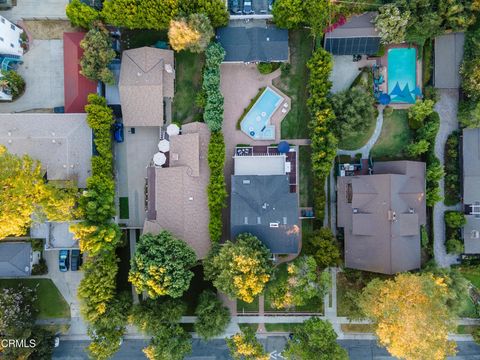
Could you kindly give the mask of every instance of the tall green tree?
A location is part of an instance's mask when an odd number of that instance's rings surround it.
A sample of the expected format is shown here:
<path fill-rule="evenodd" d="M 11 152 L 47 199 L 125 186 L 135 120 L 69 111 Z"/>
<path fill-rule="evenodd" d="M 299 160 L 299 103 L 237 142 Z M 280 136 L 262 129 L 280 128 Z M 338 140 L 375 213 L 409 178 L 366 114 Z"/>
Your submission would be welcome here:
<path fill-rule="evenodd" d="M 110 85 L 114 84 L 115 80 L 112 71 L 107 67 L 115 57 L 115 52 L 112 48 L 112 43 L 107 30 L 102 27 L 92 28 L 86 35 L 84 39 L 80 42 L 80 46 L 84 51 L 80 63 L 81 69 L 80 73 L 90 80 L 100 81 Z"/>
<path fill-rule="evenodd" d="M 326 0 L 306 0 L 302 1 L 298 0 L 275 0 L 272 11 L 274 21 L 276 25 L 283 28 L 292 29 L 298 28 L 302 26 L 310 26 L 314 35 L 321 35 L 327 26 L 332 14 L 334 11 L 330 1 Z"/>
<path fill-rule="evenodd" d="M 69 2 L 66 8 L 66 14 L 70 21 L 73 26 L 88 29 L 94 24 L 94 22 L 100 19 L 100 15 L 99 11 L 88 5 L 79 0 L 73 0 Z"/>
<path fill-rule="evenodd" d="M 300 327 L 294 329 L 292 339 L 287 342 L 286 348 L 282 355 L 289 359 L 295 360 L 298 359 L 337 360 L 348 360 L 347 352 L 336 342 L 337 336 L 330 322 L 322 320 L 316 316 L 304 322 Z"/>
<path fill-rule="evenodd" d="M 215 248 L 209 256 L 204 262 L 205 277 L 213 282 L 216 287 L 232 298 L 238 298 L 247 302 L 252 302 L 256 296 L 262 292 L 272 273 L 271 253 L 261 242 L 257 237 L 247 233 L 238 235 L 235 242 L 228 241 L 222 245 L 219 250 Z"/>
<path fill-rule="evenodd" d="M 187 17 L 183 17 L 171 20 L 168 33 L 170 46 L 176 51 L 187 50 L 196 53 L 204 52 L 214 34 L 213 28 L 207 16 L 203 14 L 192 14 Z"/>
<path fill-rule="evenodd" d="M 138 292 L 146 291 L 151 298 L 166 295 L 176 298 L 180 297 L 188 288 L 194 273 L 190 270 L 196 263 L 196 259 L 195 252 L 184 242 L 176 238 L 167 231 L 162 231 L 159 235 L 153 235 L 148 233 L 141 236 L 136 249 L 135 254 L 131 262 L 131 267 L 129 275 L 129 279 L 135 287 Z"/>
<path fill-rule="evenodd" d="M 25 234 L 32 222 L 32 216 L 40 220 L 46 218 L 52 221 L 65 221 L 71 219 L 75 200 L 71 191 L 59 189 L 45 182 L 40 163 L 25 155 L 21 157 L 9 153 L 5 147 L 0 144 L 0 187 L 3 191 L 0 191 L 0 239 L 10 236 L 21 236 Z"/>
<path fill-rule="evenodd" d="M 379 12 L 374 21 L 376 29 L 378 30 L 382 44 L 396 44 L 404 42 L 408 23 L 410 16 L 409 10 L 402 12 L 395 4 L 391 4 L 385 4 L 379 8 Z"/>
<path fill-rule="evenodd" d="M 182 360 L 192 351 L 191 339 L 191 335 L 184 330 L 179 324 L 168 324 L 170 325 L 165 325 L 159 328 L 159 332 L 155 333 L 148 347 L 143 350 L 146 357 L 150 360 Z"/>
<path fill-rule="evenodd" d="M 195 313 L 197 317 L 195 325 L 195 332 L 199 334 L 204 339 L 209 339 L 213 337 L 221 335 L 224 332 L 230 321 L 230 312 L 217 297 L 216 294 L 207 290 L 200 294 L 199 301 Z"/>
<path fill-rule="evenodd" d="M 271 357 L 264 349 L 261 343 L 256 339 L 255 335 L 255 331 L 250 327 L 246 327 L 241 333 L 238 333 L 229 338 L 226 338 L 226 342 L 232 356 L 234 360 L 267 360 Z"/>
<path fill-rule="evenodd" d="M 315 231 L 307 237 L 307 240 L 303 246 L 306 254 L 313 256 L 319 268 L 323 269 L 329 266 L 334 266 L 339 263 L 341 256 L 337 241 L 331 230 L 325 226 L 320 229 Z"/>

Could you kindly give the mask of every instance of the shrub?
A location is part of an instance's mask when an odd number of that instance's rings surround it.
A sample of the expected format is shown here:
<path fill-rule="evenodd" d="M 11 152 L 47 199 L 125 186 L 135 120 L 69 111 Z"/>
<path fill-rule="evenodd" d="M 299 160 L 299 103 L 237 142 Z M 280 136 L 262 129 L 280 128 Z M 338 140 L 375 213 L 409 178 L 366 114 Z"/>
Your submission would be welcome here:
<path fill-rule="evenodd" d="M 459 144 L 460 132 L 456 131 L 449 135 L 445 145 L 444 159 L 445 167 L 445 205 L 451 206 L 457 204 L 460 200 L 460 180 L 461 182 L 460 171 Z"/>
<path fill-rule="evenodd" d="M 35 264 L 32 266 L 31 275 L 44 275 L 48 273 L 48 267 L 46 262 L 44 258 L 42 257 L 37 264 Z"/>
<path fill-rule="evenodd" d="M 209 339 L 213 337 L 221 335 L 224 332 L 230 321 L 230 312 L 217 297 L 212 291 L 205 291 L 199 295 L 199 302 L 195 311 L 197 318 L 195 325 L 195 331 L 204 339 Z"/>
<path fill-rule="evenodd" d="M 16 71 L 12 70 L 2 70 L 1 72 L 3 76 L 0 79 L 0 86 L 7 90 L 11 95 L 13 100 L 14 100 L 21 96 L 25 90 L 26 85 L 24 80 L 21 75 L 19 75 Z"/>
<path fill-rule="evenodd" d="M 379 32 L 382 44 L 401 43 L 405 40 L 407 26 L 409 21 L 410 13 L 409 11 L 400 12 L 399 8 L 393 4 L 387 4 L 379 7 L 379 13 L 374 20 L 375 26 Z"/>
<path fill-rule="evenodd" d="M 330 229 L 323 226 L 321 229 L 315 231 L 307 237 L 306 241 L 303 246 L 305 253 L 313 256 L 319 268 L 323 269 L 329 266 L 333 266 L 339 263 L 341 256 L 339 248 L 335 237 Z"/>
<path fill-rule="evenodd" d="M 92 26 L 94 22 L 100 19 L 100 13 L 95 9 L 79 0 L 73 0 L 66 6 L 66 14 L 70 21 L 73 26 L 88 29 Z"/>
<path fill-rule="evenodd" d="M 446 240 L 446 249 L 448 253 L 455 254 L 460 254 L 464 252 L 464 246 L 462 241 L 455 237 L 453 237 Z"/>
<path fill-rule="evenodd" d="M 224 99 L 220 91 L 220 65 L 224 58 L 225 52 L 220 44 L 216 43 L 211 43 L 206 50 L 206 61 L 203 78 L 202 88 L 206 96 L 206 102 L 203 117 L 205 122 L 211 131 L 217 131 L 221 130 L 223 121 L 223 115 L 224 111 L 223 106 Z"/>
<path fill-rule="evenodd" d="M 112 71 L 107 67 L 116 56 L 115 52 L 112 48 L 112 43 L 108 31 L 102 27 L 98 28 L 94 28 L 89 31 L 81 42 L 80 45 L 84 52 L 80 61 L 81 69 L 80 73 L 92 81 L 100 81 L 110 85 L 114 84 L 114 77 Z"/>
<path fill-rule="evenodd" d="M 428 248 L 429 244 L 429 239 L 427 231 L 425 225 L 421 225 L 420 229 L 421 241 L 421 247 L 424 249 Z"/>
<path fill-rule="evenodd" d="M 262 74 L 269 74 L 276 70 L 280 67 L 280 63 L 264 62 L 260 62 L 257 66 L 258 71 Z"/>
<path fill-rule="evenodd" d="M 409 156 L 413 157 L 417 157 L 427 152 L 429 148 L 430 145 L 428 141 L 424 139 L 422 139 L 417 142 L 413 142 L 407 146 L 407 147 L 406 151 Z"/>
<path fill-rule="evenodd" d="M 445 211 L 444 216 L 445 222 L 448 227 L 452 229 L 457 229 L 463 227 L 466 223 L 467 221 L 465 216 L 462 212 L 458 211 Z"/>
<path fill-rule="evenodd" d="M 431 100 L 425 99 L 427 100 L 417 100 L 415 104 L 409 108 L 408 112 L 408 116 L 409 124 L 410 128 L 416 130 L 422 126 L 424 121 L 429 115 L 433 113 L 434 109 L 433 110 L 434 102 Z"/>
<path fill-rule="evenodd" d="M 199 53 L 205 50 L 214 34 L 213 29 L 207 16 L 203 14 L 192 14 L 185 18 L 180 18 L 173 20 L 171 20 L 168 33 L 169 41 L 170 44 L 175 51 L 188 50 L 195 53 Z"/>

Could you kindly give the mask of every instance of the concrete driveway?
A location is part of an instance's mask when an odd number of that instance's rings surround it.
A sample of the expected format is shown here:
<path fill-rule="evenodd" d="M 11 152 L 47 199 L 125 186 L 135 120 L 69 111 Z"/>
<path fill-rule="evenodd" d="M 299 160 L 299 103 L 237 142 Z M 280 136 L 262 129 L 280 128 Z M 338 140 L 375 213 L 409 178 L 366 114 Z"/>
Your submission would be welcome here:
<path fill-rule="evenodd" d="M 18 73 L 25 79 L 26 85 L 26 89 L 24 94 L 20 98 L 13 102 L 0 104 L 0 112 L 7 113 L 27 111 L 37 109 L 45 109 L 64 105 L 64 75 L 63 52 L 63 40 L 34 40 L 29 50 L 24 56 L 24 63 L 18 66 Z"/>
<path fill-rule="evenodd" d="M 45 0 L 41 1 L 37 0 L 17 0 L 17 5 L 9 10 L 0 12 L 0 14 L 13 22 L 15 22 L 21 19 L 42 18 L 49 18 L 53 19 L 55 18 L 66 19 L 65 9 L 67 4 L 69 3 L 69 0 Z"/>

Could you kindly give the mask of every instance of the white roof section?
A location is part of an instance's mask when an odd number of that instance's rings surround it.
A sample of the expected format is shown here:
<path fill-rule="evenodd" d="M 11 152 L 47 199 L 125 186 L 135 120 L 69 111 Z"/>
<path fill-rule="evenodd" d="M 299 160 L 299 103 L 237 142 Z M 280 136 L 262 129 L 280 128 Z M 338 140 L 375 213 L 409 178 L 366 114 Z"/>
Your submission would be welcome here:
<path fill-rule="evenodd" d="M 286 157 L 283 153 L 282 155 L 258 156 L 234 156 L 234 175 L 286 175 L 286 168 L 285 170 L 286 163 Z"/>
<path fill-rule="evenodd" d="M 74 239 L 73 234 L 69 229 L 70 225 L 79 222 L 77 221 L 73 221 L 71 222 L 51 222 L 35 223 L 31 226 L 30 231 L 30 236 L 33 238 L 46 239 L 45 244 L 45 250 L 72 249 L 79 249 L 78 241 Z"/>
<path fill-rule="evenodd" d="M 22 56 L 24 52 L 23 48 L 21 47 L 20 36 L 23 32 L 23 29 L 22 29 L 8 20 L 4 17 L 0 15 L 0 54 L 5 55 L 11 55 Z"/>
<path fill-rule="evenodd" d="M 36 160 L 40 161 L 42 168 L 46 170 L 48 180 L 75 180 L 80 188 L 86 188 L 86 179 L 91 175 L 92 133 L 86 121 L 86 114 L 16 113 L 14 114 L 0 114 L 0 143 L 6 147 L 8 151 L 20 156 L 26 154 Z"/>
<path fill-rule="evenodd" d="M 436 88 L 459 89 L 461 81 L 459 72 L 463 57 L 464 39 L 464 33 L 452 33 L 444 35 L 435 38 L 435 72 L 434 83 Z"/>

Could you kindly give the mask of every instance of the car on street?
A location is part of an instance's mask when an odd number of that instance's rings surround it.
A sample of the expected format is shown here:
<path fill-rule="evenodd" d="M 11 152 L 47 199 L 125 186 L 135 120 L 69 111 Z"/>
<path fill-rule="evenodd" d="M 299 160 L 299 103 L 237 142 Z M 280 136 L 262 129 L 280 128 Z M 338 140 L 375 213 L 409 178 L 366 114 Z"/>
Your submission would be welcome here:
<path fill-rule="evenodd" d="M 60 250 L 59 253 L 59 269 L 61 272 L 65 272 L 68 271 L 69 267 L 69 250 Z"/>
<path fill-rule="evenodd" d="M 247 15 L 255 13 L 252 7 L 252 1 L 250 0 L 245 0 L 244 2 L 243 9 L 243 13 Z"/>
<path fill-rule="evenodd" d="M 82 263 L 82 256 L 80 252 L 80 250 L 76 249 L 72 250 L 71 251 L 71 263 L 70 267 L 71 271 L 78 271 Z"/>
<path fill-rule="evenodd" d="M 123 123 L 117 122 L 114 125 L 114 138 L 117 143 L 122 143 L 124 140 L 124 130 Z"/>

